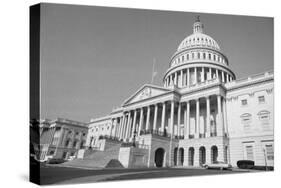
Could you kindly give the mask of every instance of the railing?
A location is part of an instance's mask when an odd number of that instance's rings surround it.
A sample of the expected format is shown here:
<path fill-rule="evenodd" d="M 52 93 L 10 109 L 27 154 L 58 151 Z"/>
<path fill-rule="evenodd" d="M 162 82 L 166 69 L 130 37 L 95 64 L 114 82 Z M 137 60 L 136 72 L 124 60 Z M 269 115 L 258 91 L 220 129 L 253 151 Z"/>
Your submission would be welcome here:
<path fill-rule="evenodd" d="M 57 121 L 63 123 L 73 124 L 76 125 L 84 126 L 87 124 L 85 123 L 84 123 L 72 120 L 61 118 L 57 118 Z"/>
<path fill-rule="evenodd" d="M 121 147 L 131 147 L 143 149 L 147 149 L 150 147 L 148 145 L 131 142 L 126 143 L 124 142 L 123 142 L 121 145 Z"/>
<path fill-rule="evenodd" d="M 118 137 L 105 135 L 101 135 L 100 134 L 99 139 L 104 139 L 109 140 L 116 141 L 120 142 L 124 140 L 119 138 Z"/>
<path fill-rule="evenodd" d="M 140 135 L 149 135 L 147 134 L 155 135 L 163 137 L 171 138 L 171 134 L 166 132 L 165 130 L 164 132 L 157 130 L 153 130 L 149 129 L 151 130 L 142 130 L 140 131 Z M 184 139 L 184 136 L 183 135 L 177 136 L 179 135 L 173 135 L 173 138 L 176 139 Z"/>
<path fill-rule="evenodd" d="M 211 137 L 216 137 L 217 135 L 217 133 L 215 132 L 211 133 L 210 134 Z"/>
<path fill-rule="evenodd" d="M 184 139 L 184 136 L 182 135 L 177 136 L 179 135 L 175 135 L 174 138 L 176 139 L 180 139 L 178 140 L 183 139 Z"/>
<path fill-rule="evenodd" d="M 201 134 L 200 132 L 199 137 L 200 138 L 205 138 L 205 134 Z"/>
<path fill-rule="evenodd" d="M 140 133 L 140 135 L 149 135 L 147 134 L 155 135 L 163 137 L 167 137 L 170 138 L 171 136 L 171 134 L 169 133 L 166 132 L 168 131 L 161 132 L 163 131 L 155 130 L 141 130 Z"/>
<path fill-rule="evenodd" d="M 189 139 L 193 139 L 194 137 L 194 135 L 189 135 L 189 137 L 188 135 Z"/>

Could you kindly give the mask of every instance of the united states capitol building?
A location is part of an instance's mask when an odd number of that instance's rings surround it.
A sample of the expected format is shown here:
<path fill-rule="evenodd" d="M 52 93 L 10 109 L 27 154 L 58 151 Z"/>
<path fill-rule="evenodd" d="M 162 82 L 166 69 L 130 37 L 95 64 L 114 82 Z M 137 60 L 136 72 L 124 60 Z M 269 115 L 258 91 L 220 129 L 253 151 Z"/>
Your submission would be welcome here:
<path fill-rule="evenodd" d="M 255 160 L 255 165 L 266 166 L 273 166 L 274 158 L 274 134 L 273 130 L 274 110 L 274 78 L 273 71 L 266 72 L 239 79 L 231 69 L 227 56 L 222 51 L 218 43 L 211 37 L 205 33 L 203 25 L 198 17 L 193 25 L 193 33 L 182 40 L 177 49 L 170 59 L 168 69 L 164 74 L 162 86 L 145 84 L 129 97 L 117 108 L 104 117 L 93 119 L 89 124 L 86 142 L 86 149 L 80 149 L 77 155 L 78 159 L 71 161 L 69 165 L 92 166 L 107 162 L 111 159 L 117 159 L 126 168 L 136 167 L 199 166 L 205 163 L 212 163 L 220 161 L 236 166 L 237 160 Z"/>

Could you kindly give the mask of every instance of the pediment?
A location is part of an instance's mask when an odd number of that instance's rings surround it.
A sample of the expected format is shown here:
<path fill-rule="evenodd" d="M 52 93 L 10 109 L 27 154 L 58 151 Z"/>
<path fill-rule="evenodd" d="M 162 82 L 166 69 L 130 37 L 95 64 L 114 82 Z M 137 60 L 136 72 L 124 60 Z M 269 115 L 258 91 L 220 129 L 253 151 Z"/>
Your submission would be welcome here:
<path fill-rule="evenodd" d="M 128 104 L 133 103 L 147 99 L 157 96 L 159 96 L 172 90 L 165 88 L 148 84 L 147 84 L 143 86 L 142 86 L 139 90 L 124 102 L 123 105 L 127 105 Z"/>

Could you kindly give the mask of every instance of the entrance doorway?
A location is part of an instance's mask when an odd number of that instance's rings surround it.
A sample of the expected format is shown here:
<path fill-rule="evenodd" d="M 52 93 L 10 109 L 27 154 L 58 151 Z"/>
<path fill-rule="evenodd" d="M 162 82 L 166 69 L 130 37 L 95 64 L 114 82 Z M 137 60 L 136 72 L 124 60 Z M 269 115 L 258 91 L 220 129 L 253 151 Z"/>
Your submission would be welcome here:
<path fill-rule="evenodd" d="M 218 150 L 217 146 L 212 146 L 211 149 L 211 159 L 212 163 L 213 163 L 217 162 L 218 154 Z"/>
<path fill-rule="evenodd" d="M 156 167 L 163 167 L 164 159 L 165 150 L 162 148 L 158 148 L 155 152 L 155 163 Z"/>
<path fill-rule="evenodd" d="M 200 166 L 201 166 L 206 163 L 206 153 L 205 146 L 204 148 L 203 146 L 199 148 L 199 162 Z"/>
<path fill-rule="evenodd" d="M 194 164 L 194 149 L 192 146 L 190 149 L 189 147 L 188 154 L 188 164 L 189 166 L 193 166 Z"/>
<path fill-rule="evenodd" d="M 179 161 L 178 165 L 181 166 L 183 166 L 184 160 L 184 150 L 185 149 L 181 148 L 179 150 Z"/>

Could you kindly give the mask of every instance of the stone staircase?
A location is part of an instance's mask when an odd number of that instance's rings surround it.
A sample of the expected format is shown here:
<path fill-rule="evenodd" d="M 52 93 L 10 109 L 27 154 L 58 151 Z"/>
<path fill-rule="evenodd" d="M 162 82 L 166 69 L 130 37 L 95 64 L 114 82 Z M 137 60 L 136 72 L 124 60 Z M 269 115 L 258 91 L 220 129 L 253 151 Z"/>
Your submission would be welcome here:
<path fill-rule="evenodd" d="M 112 146 L 106 149 L 105 151 L 93 150 L 89 152 L 87 152 L 86 157 L 85 155 L 83 159 L 74 159 L 74 160 L 63 163 L 61 166 L 71 167 L 82 168 L 105 168 L 106 166 L 110 161 L 110 160 L 114 159 L 118 160 L 119 152 L 120 148 L 120 144 L 117 145 L 113 146 Z"/>

